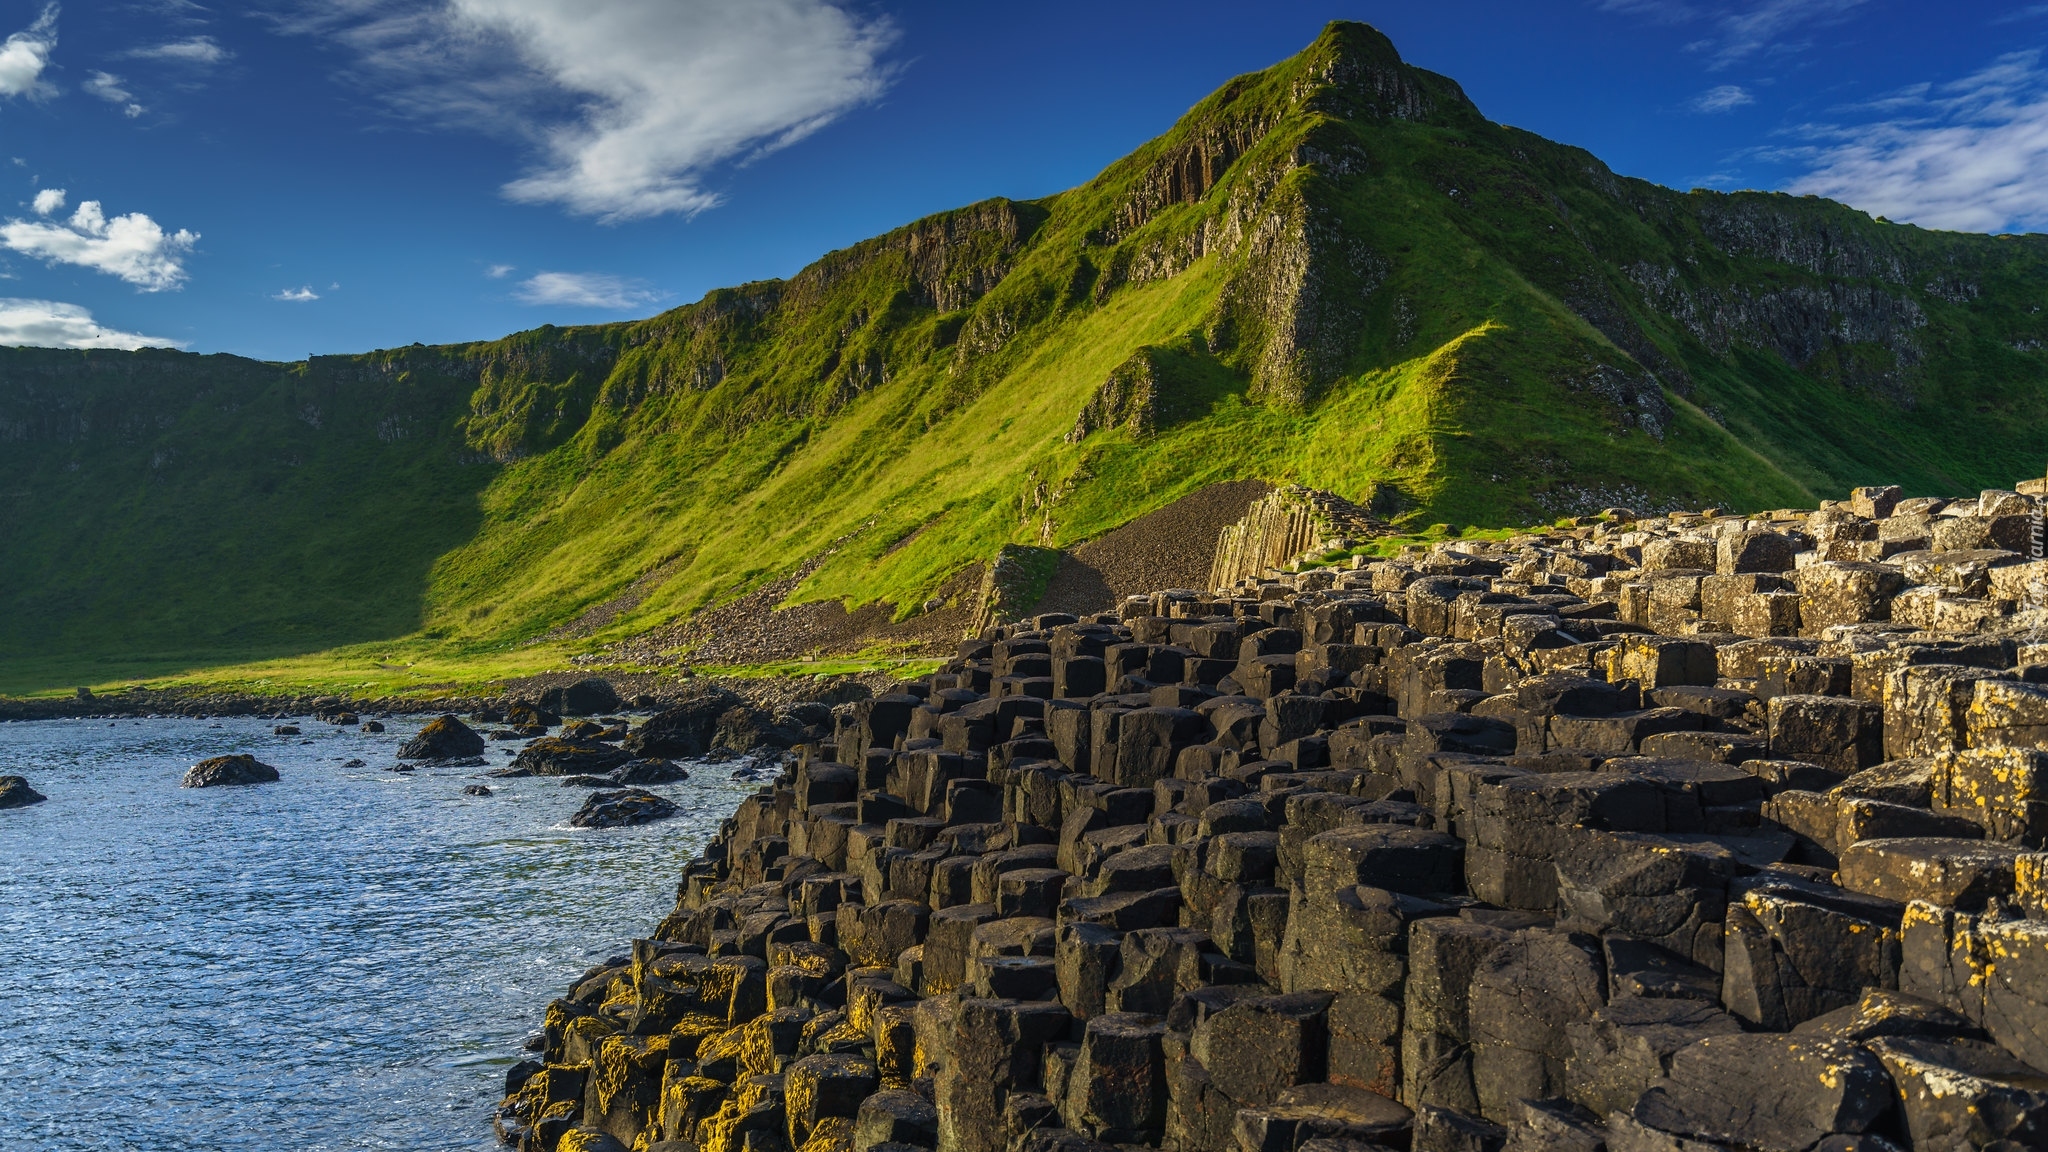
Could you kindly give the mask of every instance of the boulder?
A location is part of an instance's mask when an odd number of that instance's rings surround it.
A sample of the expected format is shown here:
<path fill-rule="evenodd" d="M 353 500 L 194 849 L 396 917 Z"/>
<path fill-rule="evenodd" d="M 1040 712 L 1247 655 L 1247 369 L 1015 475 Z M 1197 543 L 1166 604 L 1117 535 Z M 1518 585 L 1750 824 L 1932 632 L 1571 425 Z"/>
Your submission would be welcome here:
<path fill-rule="evenodd" d="M 604 775 L 634 758 L 630 754 L 610 745 L 591 741 L 579 741 L 553 737 L 542 737 L 529 743 L 512 761 L 511 770 L 537 776 L 591 776 Z"/>
<path fill-rule="evenodd" d="M 567 685 L 548 689 L 541 694 L 539 704 L 545 709 L 566 716 L 588 716 L 616 712 L 623 704 L 611 683 L 604 679 L 590 676 Z"/>
<path fill-rule="evenodd" d="M 28 781 L 20 776 L 9 775 L 0 777 L 0 809 L 24 807 L 45 801 L 46 797 L 29 786 Z M 275 778 L 274 771 L 271 778 Z"/>
<path fill-rule="evenodd" d="M 247 785 L 278 781 L 279 771 L 247 754 L 238 754 L 207 759 L 193 766 L 184 777 L 181 786 L 190 788 Z"/>
<path fill-rule="evenodd" d="M 664 757 L 678 759 L 689 759 L 702 756 L 710 747 L 722 715 L 735 706 L 744 703 L 736 694 L 723 690 L 714 690 L 656 714 L 626 737 L 622 746 L 635 757 Z"/>
<path fill-rule="evenodd" d="M 397 758 L 413 760 L 447 760 L 481 755 L 486 749 L 485 739 L 454 715 L 447 713 L 426 725 L 400 748 Z"/>
<path fill-rule="evenodd" d="M 591 828 L 606 828 L 642 824 L 674 816 L 678 810 L 675 804 L 665 798 L 639 788 L 627 788 L 614 791 L 599 791 L 589 796 L 580 810 L 569 819 L 573 826 Z"/>
<path fill-rule="evenodd" d="M 611 771 L 608 775 L 613 782 L 622 785 L 645 785 L 675 783 L 689 780 L 689 773 L 671 760 L 659 758 L 630 760 Z"/>

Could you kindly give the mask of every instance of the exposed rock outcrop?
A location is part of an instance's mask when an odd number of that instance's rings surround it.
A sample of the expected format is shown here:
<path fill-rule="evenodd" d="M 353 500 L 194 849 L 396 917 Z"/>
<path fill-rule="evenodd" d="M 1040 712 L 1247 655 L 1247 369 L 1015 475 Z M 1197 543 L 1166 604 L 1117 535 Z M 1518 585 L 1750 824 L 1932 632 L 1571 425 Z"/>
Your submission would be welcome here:
<path fill-rule="evenodd" d="M 193 766 L 184 777 L 181 786 L 189 788 L 250 785 L 276 781 L 280 778 L 277 770 L 247 754 L 237 754 L 206 759 Z"/>
<path fill-rule="evenodd" d="M 47 797 L 32 788 L 24 777 L 13 775 L 0 776 L 0 809 L 24 807 L 45 801 Z"/>
<path fill-rule="evenodd" d="M 1896 489 L 1866 488 L 1814 512 L 1602 516 L 1505 540 L 1458 540 L 1370 563 L 1250 574 L 1216 589 L 1131 596 L 1113 613 L 992 624 L 939 671 L 834 710 L 833 728 L 738 809 L 684 876 L 672 914 L 547 1007 L 541 1066 L 509 1079 L 498 1130 L 527 1151 L 556 1152 L 598 1138 L 641 1147 L 922 1148 L 951 1152 L 1091 1152 L 1142 1145 L 1191 1152 L 1328 1149 L 2022 1149 L 2048 1140 L 2048 642 L 2048 564 L 2032 543 L 2048 481 L 1959 501 L 1901 500 Z"/>
<path fill-rule="evenodd" d="M 487 746 L 484 738 L 453 714 L 444 714 L 426 725 L 411 739 L 402 745 L 397 754 L 400 760 L 450 760 L 481 755 Z"/>

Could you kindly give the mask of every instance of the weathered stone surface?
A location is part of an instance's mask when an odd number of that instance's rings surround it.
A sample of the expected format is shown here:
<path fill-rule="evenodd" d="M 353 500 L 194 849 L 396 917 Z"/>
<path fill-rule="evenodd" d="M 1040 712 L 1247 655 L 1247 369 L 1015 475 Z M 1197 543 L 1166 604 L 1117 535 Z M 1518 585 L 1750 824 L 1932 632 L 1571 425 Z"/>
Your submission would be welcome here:
<path fill-rule="evenodd" d="M 47 797 L 33 789 L 24 777 L 12 775 L 0 776 L 0 809 L 24 807 L 45 801 Z"/>
<path fill-rule="evenodd" d="M 1874 1039 L 1869 1046 L 1886 1067 L 1898 1089 L 1906 1129 L 1914 1149 L 1979 1148 L 2004 1140 L 2019 1148 L 2048 1147 L 2048 1076 L 1992 1045 L 1972 1040 L 1898 1036 Z"/>
<path fill-rule="evenodd" d="M 433 760 L 454 759 L 480 755 L 485 751 L 486 743 L 484 738 L 454 715 L 443 715 L 424 726 L 416 735 L 401 746 L 397 754 L 401 760 Z"/>
<path fill-rule="evenodd" d="M 1189 1051 L 1200 1062 L 1219 1090 L 1244 1106 L 1271 1104 L 1290 1086 L 1322 1080 L 1327 1054 L 1327 1013 L 1333 996 L 1325 991 L 1253 998 L 1236 1003 L 1204 1021 L 1194 1032 Z"/>
<path fill-rule="evenodd" d="M 1652 1128 L 1684 1136 L 1747 1146 L 1769 1152 L 1804 1152 L 1829 1135 L 1866 1133 L 1891 1105 L 1891 1081 L 1879 1059 L 1858 1046 L 1828 1038 L 1753 1034 L 1710 1036 L 1672 1054 L 1668 1079 L 1648 1090 L 1634 1106 L 1631 1118 Z"/>
<path fill-rule="evenodd" d="M 1472 1073 L 1480 1114 L 1503 1124 L 1515 1116 L 1521 1100 L 1563 1096 L 1567 1088 L 1566 1063 L 1570 1056 L 1567 1026 L 1590 1018 L 1605 1002 L 1605 975 L 1597 940 L 1583 935 L 1544 929 L 1523 929 L 1476 966 L 1467 1001 L 1472 1042 Z"/>
<path fill-rule="evenodd" d="M 1918 900 L 1951 907 L 1978 908 L 1991 898 L 2009 895 L 2013 891 L 2020 848 L 2008 845 L 1961 839 L 1930 838 L 1870 839 L 1844 849 L 1839 872 L 1844 889 L 1903 903 Z"/>
<path fill-rule="evenodd" d="M 1564 1063 L 1563 1095 L 1599 1116 L 1628 1112 L 1642 1094 L 1669 1074 L 1672 1055 L 1708 1036 L 1742 1033 L 1742 1023 L 1716 1007 L 1693 999 L 1620 998 L 1594 1012 L 1588 1019 L 1565 1025 L 1568 1054 Z"/>
<path fill-rule="evenodd" d="M 620 827 L 646 823 L 674 816 L 678 810 L 675 804 L 666 798 L 639 788 L 627 788 L 614 791 L 593 792 L 578 811 L 570 817 L 570 823 L 577 827 L 600 828 Z"/>
<path fill-rule="evenodd" d="M 280 775 L 276 769 L 245 754 L 209 758 L 194 765 L 183 778 L 181 787 L 194 788 L 247 785 L 278 781 Z"/>

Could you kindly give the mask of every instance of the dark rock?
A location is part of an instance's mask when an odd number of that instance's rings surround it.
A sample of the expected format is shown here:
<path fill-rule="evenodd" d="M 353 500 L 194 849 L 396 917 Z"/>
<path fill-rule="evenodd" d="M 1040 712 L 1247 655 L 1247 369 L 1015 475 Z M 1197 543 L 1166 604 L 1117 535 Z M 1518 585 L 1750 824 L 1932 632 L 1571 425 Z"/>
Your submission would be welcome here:
<path fill-rule="evenodd" d="M 276 781 L 280 778 L 277 770 L 245 754 L 209 758 L 198 763 L 184 776 L 181 787 L 192 788 L 257 784 Z"/>
<path fill-rule="evenodd" d="M 480 797 L 488 797 L 494 794 L 492 790 L 488 785 L 466 785 L 461 792 L 465 795 Z"/>
<path fill-rule="evenodd" d="M 1328 1031 L 1327 1016 L 1333 993 L 1306 992 L 1297 994 L 1261 997 L 1236 1003 L 1204 1021 L 1195 1031 L 1189 1048 L 1221 1091 L 1242 1105 L 1254 1107 L 1275 1102 L 1286 1088 L 1324 1078 Z"/>
<path fill-rule="evenodd" d="M 934 1107 L 917 1093 L 903 1090 L 889 1090 L 871 1094 L 861 1101 L 856 1114 L 853 1141 L 854 1152 L 869 1152 L 878 1145 L 886 1143 L 931 1148 L 937 1143 L 938 1114 Z"/>
<path fill-rule="evenodd" d="M 485 751 L 485 740 L 455 716 L 451 714 L 442 716 L 422 728 L 413 738 L 402 745 L 398 753 L 399 759 L 426 760 L 445 760 L 480 755 Z"/>
<path fill-rule="evenodd" d="M 23 807 L 42 802 L 48 798 L 31 788 L 26 779 L 20 776 L 0 776 L 0 809 Z M 275 778 L 274 771 L 271 778 Z"/>
<path fill-rule="evenodd" d="M 611 683 L 601 678 L 590 677 L 562 686 L 549 689 L 542 693 L 538 702 L 541 707 L 564 716 L 592 716 L 617 711 L 622 703 Z"/>
<path fill-rule="evenodd" d="M 656 758 L 630 760 L 611 771 L 609 775 L 612 780 L 621 785 L 647 785 L 683 782 L 689 779 L 689 773 L 671 760 Z"/>
<path fill-rule="evenodd" d="M 1890 1037 L 1938 1038 L 1979 1037 L 1980 1033 L 1969 1021 L 1943 1007 L 1906 994 L 1881 988 L 1866 989 L 1858 1002 L 1801 1023 L 1793 1030 L 1797 1033 L 1827 1036 L 1856 1043 Z"/>
<path fill-rule="evenodd" d="M 1565 1096 L 1599 1116 L 1628 1111 L 1642 1094 L 1669 1074 L 1672 1055 L 1711 1035 L 1741 1034 L 1742 1024 L 1716 1006 L 1692 1000 L 1666 1000 L 1632 997 L 1618 1000 L 1595 1012 L 1590 1019 L 1565 1026 L 1570 1053 L 1565 1063 Z"/>
<path fill-rule="evenodd" d="M 2000 1048 L 1980 1041 L 1897 1036 L 1876 1039 L 1869 1044 L 1897 1084 L 1907 1130 L 1913 1149 L 1975 1149 L 2006 1140 L 2019 1148 L 2048 1148 L 2048 1076 L 2020 1062 Z"/>
<path fill-rule="evenodd" d="M 274 726 L 273 735 L 286 736 L 296 736 L 301 734 L 301 729 L 295 725 L 286 724 Z"/>
<path fill-rule="evenodd" d="M 860 1113 L 862 1101 L 874 1091 L 878 1082 L 876 1066 L 868 1060 L 848 1055 L 819 1054 L 805 1057 L 790 1064 L 785 1073 L 785 1105 L 788 1118 L 788 1135 L 792 1147 L 801 1148 L 821 1121 L 829 1117 L 855 1118 Z"/>
<path fill-rule="evenodd" d="M 1483 1118 L 1445 1108 L 1424 1105 L 1415 1109 L 1411 1142 L 1412 1152 L 1500 1152 L 1508 1137 L 1507 1129 Z"/>
<path fill-rule="evenodd" d="M 1646 1092 L 1633 1108 L 1633 1119 L 1652 1128 L 1680 1135 L 1743 1145 L 1765 1152 L 1804 1152 L 1829 1135 L 1865 1133 L 1890 1110 L 1892 1095 L 1891 1078 L 1877 1058 L 1857 1045 L 1822 1037 L 1746 1034 L 1708 1037 L 1672 1055 L 1669 1078 Z"/>
<path fill-rule="evenodd" d="M 1567 1088 L 1566 1064 L 1572 1052 L 1566 1028 L 1574 1022 L 1587 1020 L 1604 1005 L 1606 980 L 1598 941 L 1586 935 L 1542 929 L 1516 931 L 1510 941 L 1490 953 L 1475 969 L 1469 994 L 1473 1079 L 1481 1114 L 1502 1123 L 1512 1120 L 1522 1100 L 1564 1096 Z"/>
<path fill-rule="evenodd" d="M 593 793 L 578 812 L 570 818 L 570 823 L 578 827 L 601 828 L 642 824 L 676 815 L 678 809 L 671 801 L 642 789 L 628 788 L 616 791 Z"/>
<path fill-rule="evenodd" d="M 1239 1152 L 1305 1152 L 1313 1141 L 1357 1141 L 1369 1146 L 1400 1147 L 1409 1143 L 1414 1120 L 1409 1108 L 1378 1094 L 1334 1084 L 1306 1084 L 1282 1091 L 1271 1105 L 1240 1110 L 1236 1121 Z"/>
<path fill-rule="evenodd" d="M 711 746 L 720 718 L 726 711 L 743 702 L 737 695 L 723 690 L 714 690 L 654 715 L 626 737 L 621 745 L 635 757 L 652 758 L 690 759 L 702 756 Z"/>
<path fill-rule="evenodd" d="M 535 776 L 589 776 L 606 774 L 633 758 L 627 753 L 604 743 L 571 741 L 556 737 L 542 737 L 528 744 L 511 763 L 512 769 L 522 769 Z"/>

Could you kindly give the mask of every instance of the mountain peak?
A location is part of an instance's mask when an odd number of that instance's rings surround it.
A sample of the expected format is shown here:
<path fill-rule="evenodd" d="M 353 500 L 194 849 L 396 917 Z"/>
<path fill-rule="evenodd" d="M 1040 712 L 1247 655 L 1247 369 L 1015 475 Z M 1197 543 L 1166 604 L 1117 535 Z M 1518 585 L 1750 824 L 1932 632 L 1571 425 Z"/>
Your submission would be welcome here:
<path fill-rule="evenodd" d="M 1477 111 L 1454 80 L 1406 64 L 1390 39 L 1368 23 L 1333 20 L 1311 44 L 1289 62 L 1299 75 L 1295 91 L 1296 104 L 1304 109 L 1356 120 L 1392 119 L 1414 121 L 1461 119 Z"/>

